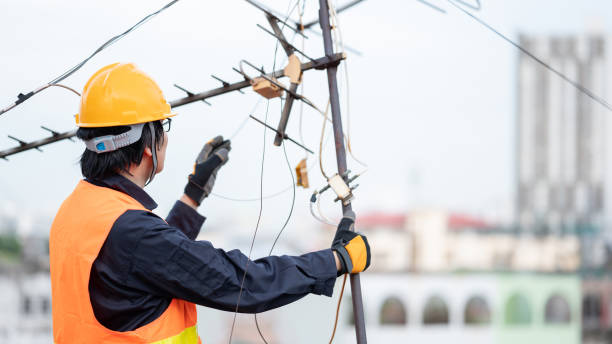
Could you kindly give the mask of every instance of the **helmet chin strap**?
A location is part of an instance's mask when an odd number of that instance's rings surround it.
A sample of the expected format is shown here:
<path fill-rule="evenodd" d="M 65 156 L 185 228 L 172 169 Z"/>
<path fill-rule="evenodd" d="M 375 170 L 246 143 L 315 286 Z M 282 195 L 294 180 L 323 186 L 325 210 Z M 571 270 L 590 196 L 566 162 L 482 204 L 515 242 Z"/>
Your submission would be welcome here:
<path fill-rule="evenodd" d="M 147 185 L 153 180 L 156 173 L 158 163 L 157 159 L 156 148 L 156 143 L 154 126 L 152 122 L 147 123 L 147 125 L 150 130 L 152 143 L 151 142 L 152 160 L 153 168 L 152 168 L 150 176 L 148 180 L 145 185 L 146 186 Z"/>

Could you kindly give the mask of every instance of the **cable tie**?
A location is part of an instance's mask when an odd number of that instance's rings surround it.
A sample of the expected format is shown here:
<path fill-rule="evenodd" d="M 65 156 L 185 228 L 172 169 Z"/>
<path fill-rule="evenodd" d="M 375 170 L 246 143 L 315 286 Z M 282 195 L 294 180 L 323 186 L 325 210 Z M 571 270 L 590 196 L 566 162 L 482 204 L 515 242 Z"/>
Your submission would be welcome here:
<path fill-rule="evenodd" d="M 15 105 L 18 105 L 22 103 L 34 95 L 34 92 L 32 91 L 26 94 L 20 93 L 19 93 L 17 97 L 18 98 L 16 102 L 15 101 Z"/>

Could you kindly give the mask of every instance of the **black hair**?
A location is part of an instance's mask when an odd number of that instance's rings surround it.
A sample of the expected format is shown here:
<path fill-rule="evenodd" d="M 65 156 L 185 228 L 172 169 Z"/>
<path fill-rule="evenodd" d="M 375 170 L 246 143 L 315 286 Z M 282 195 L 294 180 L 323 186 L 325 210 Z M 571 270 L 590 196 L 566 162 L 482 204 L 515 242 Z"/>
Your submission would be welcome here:
<path fill-rule="evenodd" d="M 103 179 L 108 177 L 121 171 L 128 172 L 129 167 L 133 164 L 140 164 L 146 147 L 151 148 L 151 132 L 147 125 L 144 125 L 141 137 L 137 142 L 114 151 L 99 154 L 86 148 L 80 159 L 81 171 L 84 177 L 90 179 Z M 89 140 L 98 137 L 108 135 L 118 135 L 130 130 L 130 126 L 115 126 L 113 127 L 108 127 L 86 128 L 82 127 L 77 130 L 76 136 L 82 140 Z M 161 148 L 164 142 L 164 130 L 160 120 L 153 122 L 156 141 L 156 145 Z"/>

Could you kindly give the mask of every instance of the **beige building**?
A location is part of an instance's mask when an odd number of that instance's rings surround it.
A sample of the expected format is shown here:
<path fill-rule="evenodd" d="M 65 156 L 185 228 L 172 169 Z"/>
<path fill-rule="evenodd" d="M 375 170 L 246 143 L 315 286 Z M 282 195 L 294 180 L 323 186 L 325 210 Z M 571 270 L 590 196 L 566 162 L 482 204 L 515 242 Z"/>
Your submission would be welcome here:
<path fill-rule="evenodd" d="M 523 235 L 519 236 L 508 230 L 473 217 L 436 210 L 420 210 L 404 215 L 380 214 L 371 214 L 359 217 L 357 225 L 358 229 L 366 234 L 371 243 L 373 259 L 372 271 L 444 272 L 461 270 L 491 271 L 496 270 L 558 272 L 574 271 L 580 267 L 580 248 L 578 239 L 574 236 L 563 236 L 553 235 L 541 236 Z"/>

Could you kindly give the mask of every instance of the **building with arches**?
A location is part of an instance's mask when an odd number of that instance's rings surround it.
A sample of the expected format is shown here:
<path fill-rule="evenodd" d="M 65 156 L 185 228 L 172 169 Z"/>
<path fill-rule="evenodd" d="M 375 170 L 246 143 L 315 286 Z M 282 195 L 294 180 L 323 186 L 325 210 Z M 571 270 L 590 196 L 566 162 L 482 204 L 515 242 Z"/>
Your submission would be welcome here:
<path fill-rule="evenodd" d="M 404 274 L 378 273 L 362 275 L 362 282 L 368 289 L 368 298 L 364 300 L 368 339 L 375 343 L 396 342 L 401 341 L 432 344 L 441 343 L 551 343 L 562 344 L 581 343 L 581 281 L 577 276 L 566 274 L 533 274 L 511 273 L 501 274 L 491 273 L 469 274 L 450 273 L 438 274 Z M 339 323 L 338 343 L 354 343 L 354 330 L 351 324 L 350 297 L 346 296 L 344 302 L 345 309 Z"/>

